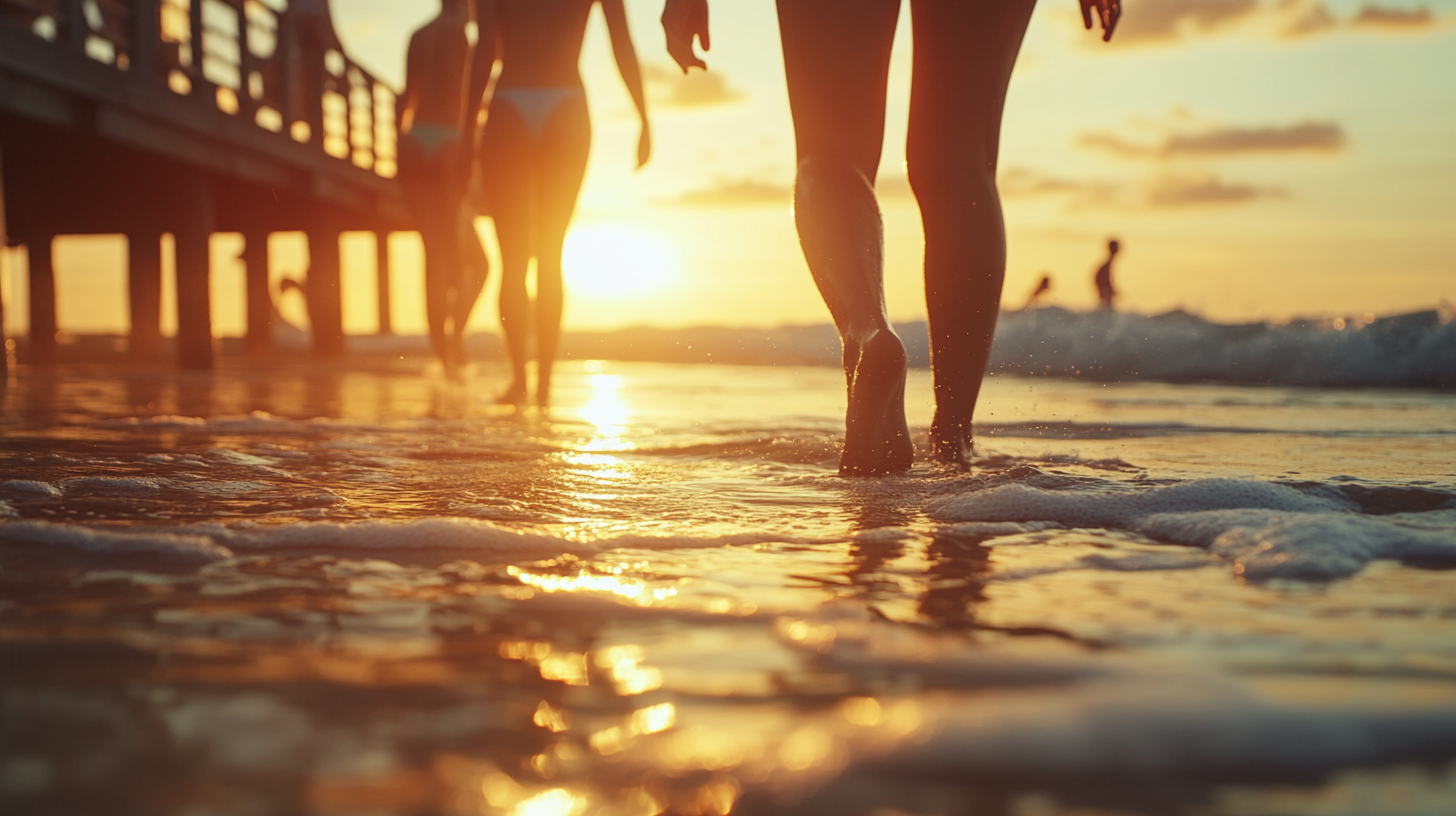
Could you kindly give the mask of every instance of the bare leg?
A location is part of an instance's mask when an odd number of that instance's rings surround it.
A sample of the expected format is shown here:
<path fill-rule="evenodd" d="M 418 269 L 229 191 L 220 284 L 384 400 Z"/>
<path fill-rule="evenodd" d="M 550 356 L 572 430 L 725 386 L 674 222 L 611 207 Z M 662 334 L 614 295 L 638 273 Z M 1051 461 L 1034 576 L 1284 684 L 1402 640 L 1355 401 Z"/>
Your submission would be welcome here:
<path fill-rule="evenodd" d="M 883 141 L 885 95 L 891 46 L 899 10 L 899 0 L 778 0 L 778 11 L 797 143 L 798 169 L 795 191 L 795 218 L 806 260 L 842 339 L 849 405 L 840 474 L 865 475 L 904 471 L 914 457 L 903 406 L 906 359 L 903 344 L 888 323 L 884 302 L 882 221 L 873 188 Z"/>
<path fill-rule="evenodd" d="M 538 147 L 538 164 L 535 193 L 536 320 L 537 377 L 536 402 L 542 410 L 549 406 L 553 366 L 557 354 L 564 303 L 562 272 L 562 248 L 583 180 L 590 146 L 591 133 L 588 111 L 583 98 L 565 100 L 553 115 Z"/>
<path fill-rule="evenodd" d="M 459 241 L 455 239 L 453 225 L 457 222 L 463 187 L 446 174 L 454 167 L 453 150 L 445 146 L 437 155 L 428 155 L 409 138 L 401 144 L 401 178 L 409 206 L 425 249 L 425 299 L 427 321 L 432 349 L 445 366 L 447 375 L 454 376 L 456 359 L 452 353 L 447 323 L 450 317 L 452 295 L 460 275 L 461 258 Z"/>
<path fill-rule="evenodd" d="M 532 150 L 528 131 L 519 113 L 507 104 L 498 104 L 493 109 L 483 137 L 479 155 L 483 184 L 494 221 L 501 253 L 500 317 L 512 368 L 512 381 L 497 402 L 520 405 L 525 402 L 527 391 L 527 364 L 530 352 L 531 304 L 526 288 L 526 279 L 532 245 L 531 204 Z"/>
<path fill-rule="evenodd" d="M 922 212 L 925 231 L 925 275 L 936 407 L 931 433 L 932 456 L 942 461 L 965 464 L 971 455 L 973 414 L 988 360 L 998 314 L 1006 259 L 1005 231 L 995 178 L 1002 113 L 1009 80 L 1035 0 L 1007 0 L 995 3 L 969 3 L 958 0 L 911 0 L 914 29 L 914 77 L 907 156 L 910 180 Z"/>
<path fill-rule="evenodd" d="M 488 277 L 489 263 L 474 226 L 474 211 L 462 206 L 460 215 L 461 273 L 452 293 L 450 313 L 452 324 L 452 352 L 457 360 L 457 365 L 463 366 L 469 361 L 464 342 L 466 329 L 470 316 Z"/>

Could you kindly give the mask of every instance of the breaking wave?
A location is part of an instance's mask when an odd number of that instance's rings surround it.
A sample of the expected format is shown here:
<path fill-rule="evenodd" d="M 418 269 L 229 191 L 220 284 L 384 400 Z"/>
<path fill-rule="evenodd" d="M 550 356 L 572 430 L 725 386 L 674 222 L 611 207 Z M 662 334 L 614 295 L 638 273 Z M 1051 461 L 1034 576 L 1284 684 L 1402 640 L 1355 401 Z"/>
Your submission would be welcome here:
<path fill-rule="evenodd" d="M 1079 377 L 1100 380 L 1216 381 L 1306 386 L 1456 387 L 1456 327 L 1448 308 L 1364 320 L 1360 318 L 1309 319 L 1278 323 L 1220 324 L 1181 310 L 1155 315 L 1072 311 L 1051 307 L 1001 314 L 991 361 L 992 372 L 1034 376 Z M 564 358 L 676 363 L 717 363 L 747 365 L 840 365 L 840 351 L 836 331 L 828 324 L 767 329 L 708 327 L 672 329 L 642 327 L 603 332 L 580 332 L 563 337 Z M 357 337 L 349 339 L 354 351 L 382 354 L 423 353 L 423 338 Z M 896 323 L 913 367 L 929 366 L 929 344 L 925 322 Z M 492 334 L 472 337 L 473 352 L 479 356 L 501 356 L 500 342 Z"/>

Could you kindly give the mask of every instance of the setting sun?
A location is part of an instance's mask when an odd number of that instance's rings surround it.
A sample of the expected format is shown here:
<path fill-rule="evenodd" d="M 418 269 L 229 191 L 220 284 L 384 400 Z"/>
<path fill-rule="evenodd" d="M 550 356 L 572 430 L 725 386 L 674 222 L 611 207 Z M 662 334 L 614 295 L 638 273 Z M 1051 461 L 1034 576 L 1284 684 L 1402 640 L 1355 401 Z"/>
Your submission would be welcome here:
<path fill-rule="evenodd" d="M 567 237 L 563 253 L 563 270 L 569 291 L 594 296 L 626 296 L 654 291 L 678 277 L 680 263 L 676 249 L 668 240 L 652 230 L 615 224 L 601 224 L 574 228 Z"/>

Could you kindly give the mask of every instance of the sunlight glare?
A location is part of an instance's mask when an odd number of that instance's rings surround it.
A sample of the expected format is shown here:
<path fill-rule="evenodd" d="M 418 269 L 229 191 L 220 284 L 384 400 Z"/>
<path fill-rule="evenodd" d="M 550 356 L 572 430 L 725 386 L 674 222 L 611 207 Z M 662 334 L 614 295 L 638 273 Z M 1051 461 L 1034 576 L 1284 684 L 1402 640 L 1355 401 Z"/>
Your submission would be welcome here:
<path fill-rule="evenodd" d="M 630 731 L 635 734 L 649 735 L 668 730 L 676 724 L 676 712 L 675 705 L 669 702 L 656 705 L 639 710 L 633 713 L 630 722 Z"/>
<path fill-rule="evenodd" d="M 680 270 L 678 254 L 672 243 L 655 231 L 625 225 L 600 224 L 576 227 L 568 234 L 563 251 L 563 272 L 569 292 L 601 297 L 624 297 L 654 291 L 677 278 Z"/>
<path fill-rule="evenodd" d="M 606 374 L 591 374 L 589 380 L 592 390 L 591 400 L 579 410 L 581 417 L 595 427 L 600 437 L 615 438 L 621 435 L 626 421 L 630 415 L 630 409 L 619 393 L 622 383 L 621 376 Z"/>
<path fill-rule="evenodd" d="M 586 810 L 588 803 L 585 797 L 577 796 L 564 789 L 558 788 L 543 792 L 518 804 L 511 812 L 512 816 L 577 816 Z"/>

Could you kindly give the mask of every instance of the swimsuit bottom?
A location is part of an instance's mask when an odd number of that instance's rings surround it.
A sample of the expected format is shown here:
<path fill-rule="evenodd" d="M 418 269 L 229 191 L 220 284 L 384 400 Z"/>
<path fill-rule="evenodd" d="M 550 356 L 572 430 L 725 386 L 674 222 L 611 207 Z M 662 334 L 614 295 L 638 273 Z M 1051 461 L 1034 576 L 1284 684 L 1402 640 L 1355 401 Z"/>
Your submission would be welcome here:
<path fill-rule="evenodd" d="M 564 86 L 560 87 L 514 87 L 498 88 L 494 93 L 492 104 L 503 102 L 514 108 L 521 116 L 533 141 L 539 141 L 552 116 L 560 106 L 570 100 L 585 98 L 582 89 L 578 87 Z"/>
<path fill-rule="evenodd" d="M 459 130 L 456 126 L 434 123 L 415 123 L 407 133 L 402 134 L 402 138 L 412 139 L 421 149 L 427 158 L 432 156 L 446 146 L 455 143 L 459 137 Z"/>

